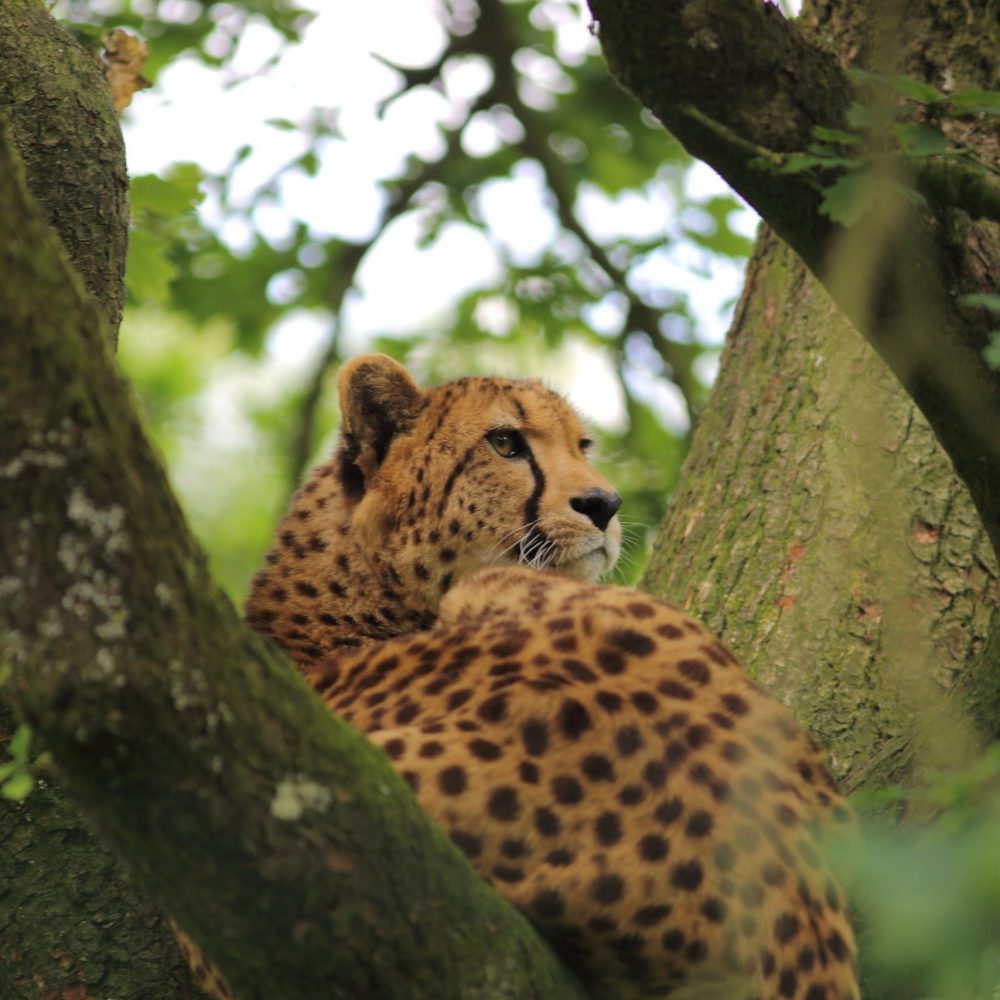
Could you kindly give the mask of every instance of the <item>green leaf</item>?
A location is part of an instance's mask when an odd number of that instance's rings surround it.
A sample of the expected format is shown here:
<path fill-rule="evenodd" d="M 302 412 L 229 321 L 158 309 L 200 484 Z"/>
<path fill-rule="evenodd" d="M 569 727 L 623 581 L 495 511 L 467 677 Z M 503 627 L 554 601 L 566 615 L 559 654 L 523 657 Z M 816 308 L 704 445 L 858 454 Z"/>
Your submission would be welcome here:
<path fill-rule="evenodd" d="M 32 731 L 30 725 L 26 723 L 21 723 L 18 727 L 10 741 L 7 750 L 8 754 L 16 761 L 24 762 L 27 758 L 30 746 Z"/>
<path fill-rule="evenodd" d="M 813 135 L 818 139 L 843 145 L 862 145 L 865 141 L 863 137 L 851 132 L 819 126 L 813 126 Z"/>
<path fill-rule="evenodd" d="M 154 174 L 142 175 L 131 179 L 130 186 L 130 198 L 133 217 L 137 217 L 145 210 L 167 218 L 172 218 L 189 211 L 205 197 L 199 187 L 203 178 L 202 170 L 194 163 L 179 163 L 172 166 L 163 178 Z"/>
<path fill-rule="evenodd" d="M 884 76 L 868 70 L 858 67 L 852 67 L 847 70 L 847 74 L 849 78 L 856 82 L 877 82 L 881 83 L 885 82 Z"/>
<path fill-rule="evenodd" d="M 991 115 L 1000 115 L 1000 92 L 987 90 L 980 88 L 969 88 L 954 92 L 949 98 L 949 102 L 955 112 L 968 114 L 977 113 L 983 113 Z"/>
<path fill-rule="evenodd" d="M 783 174 L 794 174 L 810 170 L 817 167 L 823 167 L 827 166 L 825 158 L 801 153 L 794 153 L 789 155 L 783 164 L 777 168 L 777 172 Z M 768 161 L 761 159 L 754 163 L 767 163 Z"/>
<path fill-rule="evenodd" d="M 852 103 L 848 109 L 845 116 L 847 124 L 854 128 L 863 129 L 869 126 L 871 119 L 871 108 L 866 105 L 858 103 Z"/>
<path fill-rule="evenodd" d="M 0 787 L 0 795 L 7 799 L 15 801 L 23 801 L 34 787 L 34 779 L 29 772 L 22 770 L 6 781 Z"/>
<path fill-rule="evenodd" d="M 990 332 L 990 344 L 984 349 L 983 354 L 984 359 L 991 369 L 995 370 L 1000 369 L 1000 330 L 995 330 Z"/>
<path fill-rule="evenodd" d="M 170 245 L 168 240 L 146 228 L 132 230 L 130 235 L 126 276 L 126 286 L 130 296 L 137 302 L 164 303 L 169 297 L 171 284 L 177 273 L 177 268 L 166 255 Z"/>
<path fill-rule="evenodd" d="M 319 159 L 315 152 L 309 150 L 300 157 L 297 162 L 308 176 L 313 177 L 317 176 L 319 172 Z"/>
<path fill-rule="evenodd" d="M 903 97 L 924 103 L 934 104 L 943 102 L 948 98 L 932 85 L 926 82 L 909 77 L 897 75 L 890 77 L 887 81 L 892 88 Z"/>
<path fill-rule="evenodd" d="M 833 221 L 850 227 L 872 206 L 874 186 L 869 177 L 859 173 L 848 173 L 840 177 L 831 185 L 825 188 L 820 210 Z"/>
<path fill-rule="evenodd" d="M 876 204 L 889 199 L 903 199 L 915 206 L 926 206 L 926 199 L 916 189 L 893 181 L 877 178 L 867 171 L 858 171 L 845 174 L 824 190 L 824 198 L 819 211 L 845 226 L 853 225 Z"/>
<path fill-rule="evenodd" d="M 911 77 L 899 75 L 885 75 L 858 68 L 848 69 L 848 75 L 852 80 L 862 83 L 873 83 L 888 87 L 905 98 L 923 103 L 936 104 L 947 100 L 946 96 L 931 84 Z"/>
<path fill-rule="evenodd" d="M 957 299 L 958 304 L 974 308 L 979 307 L 987 309 L 996 314 L 1000 314 L 1000 295 L 996 294 L 976 293 L 962 296 Z"/>
<path fill-rule="evenodd" d="M 903 151 L 912 156 L 930 156 L 945 152 L 948 148 L 948 142 L 946 138 L 938 129 L 926 124 L 921 123 L 897 126 L 896 131 L 902 147 Z"/>
<path fill-rule="evenodd" d="M 861 162 L 856 158 L 846 158 L 840 149 L 821 143 L 811 143 L 807 148 L 809 153 L 819 158 L 823 167 L 849 167 L 856 166 Z"/>

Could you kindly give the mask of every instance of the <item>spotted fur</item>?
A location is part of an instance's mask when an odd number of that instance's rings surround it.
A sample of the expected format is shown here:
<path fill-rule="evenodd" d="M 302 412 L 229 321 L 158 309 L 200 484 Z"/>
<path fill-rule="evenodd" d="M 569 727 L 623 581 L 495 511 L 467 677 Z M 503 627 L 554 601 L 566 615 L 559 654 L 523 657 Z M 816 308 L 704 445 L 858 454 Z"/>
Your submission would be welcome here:
<path fill-rule="evenodd" d="M 824 830 L 851 827 L 851 818 L 815 744 L 801 732 L 785 709 L 760 691 L 726 648 L 701 625 L 668 604 L 629 590 L 594 584 L 619 555 L 618 497 L 587 462 L 585 433 L 570 406 L 535 380 L 467 379 L 423 391 L 389 358 L 366 357 L 346 365 L 341 377 L 342 437 L 334 459 L 314 472 L 292 503 L 247 604 L 248 621 L 285 647 L 324 702 L 381 746 L 429 813 L 492 885 L 524 913 L 599 995 L 664 996 L 682 986 L 710 991 L 684 994 L 765 1000 L 852 1000 L 857 997 L 855 947 L 841 892 L 824 859 Z"/>

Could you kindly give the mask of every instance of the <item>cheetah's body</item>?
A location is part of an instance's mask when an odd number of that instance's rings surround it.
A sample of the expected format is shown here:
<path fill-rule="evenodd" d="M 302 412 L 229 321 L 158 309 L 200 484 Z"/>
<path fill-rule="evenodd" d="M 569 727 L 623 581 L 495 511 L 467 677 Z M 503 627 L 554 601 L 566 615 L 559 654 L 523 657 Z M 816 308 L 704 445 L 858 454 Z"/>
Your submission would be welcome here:
<path fill-rule="evenodd" d="M 492 884 L 526 914 L 587 979 L 612 994 L 665 994 L 682 982 L 729 983 L 722 995 L 803 1000 L 848 1000 L 857 996 L 853 940 L 839 891 L 826 867 L 815 829 L 850 821 L 816 746 L 781 707 L 762 693 L 717 639 L 678 609 L 635 592 L 586 582 L 612 566 L 618 550 L 617 498 L 583 458 L 578 419 L 561 399 L 535 382 L 471 379 L 424 392 L 388 358 L 364 358 L 345 368 L 341 381 L 344 428 L 341 449 L 303 487 L 278 531 L 278 541 L 248 600 L 248 621 L 281 641 L 326 703 L 385 749 L 422 804 Z M 577 577 L 517 567 L 519 561 Z"/>

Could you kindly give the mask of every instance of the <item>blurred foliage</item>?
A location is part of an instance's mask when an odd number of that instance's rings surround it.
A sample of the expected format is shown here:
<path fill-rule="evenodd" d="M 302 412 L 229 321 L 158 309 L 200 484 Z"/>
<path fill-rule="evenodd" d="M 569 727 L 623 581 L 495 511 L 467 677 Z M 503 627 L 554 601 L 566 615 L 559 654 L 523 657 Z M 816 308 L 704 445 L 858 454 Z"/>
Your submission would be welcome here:
<path fill-rule="evenodd" d="M 970 294 L 960 298 L 959 303 L 967 307 L 986 309 L 996 322 L 1000 322 L 1000 295 L 992 294 Z M 995 329 L 990 332 L 990 342 L 982 352 L 989 366 L 995 369 L 1000 369 L 1000 329 Z"/>
<path fill-rule="evenodd" d="M 288 493 L 329 442 L 336 414 L 331 388 L 344 353 L 381 349 L 406 361 L 427 383 L 472 373 L 538 374 L 565 388 L 584 358 L 602 368 L 601 394 L 620 398 L 619 416 L 596 428 L 599 466 L 623 493 L 627 552 L 617 579 L 635 580 L 686 451 L 687 433 L 705 397 L 715 347 L 706 345 L 684 286 L 668 289 L 644 276 L 678 253 L 707 275 L 719 260 L 743 262 L 751 243 L 730 224 L 741 204 L 721 189 L 693 198 L 686 185 L 691 162 L 678 144 L 609 79 L 594 42 L 581 32 L 583 9 L 568 1 L 452 3 L 428 5 L 442 28 L 437 55 L 403 68 L 375 52 L 370 64 L 393 81 L 369 111 L 373 119 L 424 114 L 429 94 L 437 103 L 434 150 L 412 149 L 393 170 L 370 173 L 383 207 L 374 209 L 368 239 L 348 240 L 284 211 L 285 232 L 277 237 L 260 226 L 260 212 L 279 212 L 287 183 L 326 177 L 322 163 L 352 140 L 341 128 L 341 95 L 317 92 L 314 108 L 269 118 L 266 132 L 236 146 L 222 171 L 191 163 L 165 162 L 157 174 L 132 177 L 133 227 L 127 277 L 129 308 L 120 352 L 189 514 L 230 594 L 240 600 Z M 192 0 L 64 0 L 54 10 L 87 45 L 114 26 L 145 37 L 153 56 L 143 72 L 153 79 L 172 66 L 210 67 L 231 101 L 241 101 L 241 89 L 296 58 L 314 15 L 290 2 L 197 3 Z M 407 217 L 419 221 L 415 254 L 434 247 L 456 227 L 479 234 L 496 260 L 495 276 L 457 294 L 443 313 L 413 329 L 353 332 L 347 312 L 352 302 L 380 292 L 359 287 L 359 270 Z M 486 204 L 497 185 L 530 177 L 541 192 L 538 214 L 551 219 L 550 235 L 527 253 L 494 230 Z M 276 330 L 307 315 L 322 332 L 308 362 L 282 363 Z M 587 224 L 588 206 L 611 211 L 635 198 L 665 220 L 642 231 Z M 240 174 L 262 160 L 269 138 L 279 134 L 296 140 L 295 152 L 247 191 Z M 238 56 L 243 36 L 264 26 L 279 40 L 264 59 L 247 69 Z M 125 117 L 142 124 L 142 98 Z M 191 121 L 192 130 L 211 129 L 211 121 Z"/>
<path fill-rule="evenodd" d="M 863 847 L 848 851 L 843 861 L 860 924 L 859 934 L 865 997 L 889 1000 L 999 1000 L 1000 991 L 1000 748 L 997 744 L 968 768 L 928 773 L 919 788 L 885 788 L 856 794 L 854 804 L 863 815 Z"/>
<path fill-rule="evenodd" d="M 33 766 L 44 765 L 51 759 L 47 754 L 37 758 L 34 765 L 30 761 L 32 730 L 28 723 L 21 723 L 14 732 L 6 746 L 0 749 L 0 756 L 7 759 L 0 759 L 0 797 L 15 801 L 23 801 L 35 787 L 35 776 L 33 772 Z"/>

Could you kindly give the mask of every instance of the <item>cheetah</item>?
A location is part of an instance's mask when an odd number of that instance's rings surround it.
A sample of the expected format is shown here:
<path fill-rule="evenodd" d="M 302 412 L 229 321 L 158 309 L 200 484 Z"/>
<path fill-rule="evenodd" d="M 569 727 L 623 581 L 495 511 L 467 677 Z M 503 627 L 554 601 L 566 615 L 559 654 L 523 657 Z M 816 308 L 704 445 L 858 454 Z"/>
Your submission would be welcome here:
<path fill-rule="evenodd" d="M 824 830 L 851 829 L 851 816 L 815 745 L 783 707 L 759 690 L 720 640 L 677 608 L 635 591 L 595 582 L 613 568 L 620 552 L 619 496 L 586 460 L 590 441 L 569 403 L 538 381 L 472 377 L 423 390 L 396 361 L 376 354 L 347 362 L 338 379 L 343 427 L 333 459 L 316 469 L 293 499 L 246 603 L 247 622 L 281 644 L 325 703 L 383 749 L 424 808 L 493 887 L 524 913 L 598 996 L 713 996 L 762 1000 L 851 1000 L 858 997 L 854 941 L 841 891 L 824 860 Z"/>

